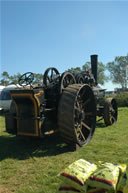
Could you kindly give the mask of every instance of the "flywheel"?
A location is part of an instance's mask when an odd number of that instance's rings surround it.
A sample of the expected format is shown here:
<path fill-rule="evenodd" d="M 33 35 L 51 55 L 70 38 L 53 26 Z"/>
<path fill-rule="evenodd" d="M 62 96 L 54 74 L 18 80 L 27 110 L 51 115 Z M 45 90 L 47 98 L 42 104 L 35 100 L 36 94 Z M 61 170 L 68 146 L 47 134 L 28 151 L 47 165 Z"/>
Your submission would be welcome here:
<path fill-rule="evenodd" d="M 72 84 L 74 85 L 70 85 L 64 89 L 59 102 L 58 111 L 58 126 L 60 134 L 63 139 L 66 143 L 71 145 L 76 144 L 81 147 L 82 146 L 88 143 L 91 139 L 93 135 L 95 130 L 96 120 L 96 107 L 95 98 L 92 90 L 90 86 L 86 84 Z"/>

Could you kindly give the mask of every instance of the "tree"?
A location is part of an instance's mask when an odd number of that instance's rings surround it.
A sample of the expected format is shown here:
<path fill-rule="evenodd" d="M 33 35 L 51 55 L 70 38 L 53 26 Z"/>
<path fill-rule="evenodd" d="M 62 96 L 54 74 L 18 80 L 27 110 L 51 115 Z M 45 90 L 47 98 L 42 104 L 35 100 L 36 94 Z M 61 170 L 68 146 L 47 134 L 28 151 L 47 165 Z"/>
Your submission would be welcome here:
<path fill-rule="evenodd" d="M 7 86 L 9 83 L 9 76 L 8 72 L 4 71 L 1 75 L 0 85 Z"/>
<path fill-rule="evenodd" d="M 39 73 L 34 73 L 34 79 L 33 84 L 41 84 L 43 81 L 43 75 Z"/>
<path fill-rule="evenodd" d="M 68 69 L 69 72 L 78 72 L 82 71 L 80 67 L 78 67 L 74 68 Z"/>
<path fill-rule="evenodd" d="M 17 75 L 9 76 L 10 84 L 18 84 L 18 81 L 21 75 L 20 73 L 15 74 Z"/>
<path fill-rule="evenodd" d="M 110 78 L 111 78 L 113 83 L 121 85 L 122 88 L 127 88 L 127 80 L 128 82 L 127 78 L 128 78 L 126 74 L 126 73 L 128 66 L 128 55 L 126 56 L 119 56 L 115 57 L 114 61 L 110 62 L 107 64 L 107 68 L 110 73 Z"/>
<path fill-rule="evenodd" d="M 105 74 L 106 67 L 102 62 L 98 62 L 98 66 L 97 64 L 98 68 L 97 71 L 98 83 L 102 85 L 104 85 L 105 82 L 109 80 L 109 79 Z M 91 63 L 89 62 L 87 62 L 82 66 L 82 70 L 90 70 L 91 72 Z"/>
<path fill-rule="evenodd" d="M 9 83 L 9 81 L 2 79 L 0 81 L 0 85 L 5 86 L 7 86 Z"/>

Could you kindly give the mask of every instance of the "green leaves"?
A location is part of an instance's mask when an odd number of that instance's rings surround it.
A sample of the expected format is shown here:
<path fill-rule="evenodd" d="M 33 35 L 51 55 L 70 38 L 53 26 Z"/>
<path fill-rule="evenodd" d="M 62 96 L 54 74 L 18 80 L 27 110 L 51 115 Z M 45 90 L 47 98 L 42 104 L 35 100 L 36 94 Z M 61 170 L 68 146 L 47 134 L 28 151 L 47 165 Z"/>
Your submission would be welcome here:
<path fill-rule="evenodd" d="M 105 82 L 109 80 L 109 79 L 105 74 L 106 67 L 102 62 L 98 62 L 98 83 L 102 85 L 104 85 Z M 86 71 L 90 71 L 91 73 L 91 63 L 90 62 L 86 62 L 82 67 L 83 68 L 78 67 L 69 69 L 69 71 L 72 71 L 70 72 L 75 71 L 83 71 L 81 70 Z"/>
<path fill-rule="evenodd" d="M 128 67 L 128 55 L 126 56 L 121 56 L 115 57 L 114 61 L 107 63 L 107 68 L 110 73 L 110 78 L 111 78 L 113 83 L 120 84 L 122 88 L 127 88 L 128 81 L 127 79 L 128 77 L 126 75 L 126 70 Z"/>
<path fill-rule="evenodd" d="M 15 74 L 13 75 L 9 75 L 8 72 L 5 71 L 1 74 L 0 85 L 8 86 L 6 85 L 13 84 L 18 84 L 18 81 L 21 75 L 20 73 Z M 34 79 L 33 84 L 36 84 L 40 83 L 43 79 L 43 75 L 38 73 L 34 73 Z"/>

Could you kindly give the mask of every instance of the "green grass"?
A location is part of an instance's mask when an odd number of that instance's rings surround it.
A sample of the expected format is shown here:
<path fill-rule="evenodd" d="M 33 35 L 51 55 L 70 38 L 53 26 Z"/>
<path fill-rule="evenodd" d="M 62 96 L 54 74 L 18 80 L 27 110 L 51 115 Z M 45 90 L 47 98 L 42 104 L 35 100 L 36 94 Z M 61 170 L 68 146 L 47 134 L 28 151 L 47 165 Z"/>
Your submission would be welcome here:
<path fill-rule="evenodd" d="M 60 180 L 57 176 L 63 169 L 74 161 L 82 158 L 95 163 L 100 160 L 101 160 L 113 163 L 124 163 L 128 164 L 128 108 L 119 108 L 119 112 L 118 121 L 114 126 L 106 127 L 102 121 L 98 123 L 95 133 L 91 142 L 87 145 L 79 149 L 75 152 L 71 152 L 66 145 L 62 143 L 60 139 L 55 136 L 48 137 L 45 139 L 40 140 L 34 139 L 20 139 L 12 135 L 6 133 L 5 130 L 4 117 L 0 116 L 0 193 L 54 193 L 59 186 Z"/>

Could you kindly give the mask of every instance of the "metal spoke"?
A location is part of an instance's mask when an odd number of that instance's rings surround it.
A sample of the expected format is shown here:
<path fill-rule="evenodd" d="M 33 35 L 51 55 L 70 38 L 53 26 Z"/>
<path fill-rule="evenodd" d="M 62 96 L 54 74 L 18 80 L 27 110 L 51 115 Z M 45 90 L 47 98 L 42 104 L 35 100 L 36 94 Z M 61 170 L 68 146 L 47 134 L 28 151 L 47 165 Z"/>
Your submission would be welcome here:
<path fill-rule="evenodd" d="M 51 78 L 53 75 L 53 68 L 51 71 Z"/>
<path fill-rule="evenodd" d="M 27 77 L 31 79 L 32 75 L 31 74 Z"/>
<path fill-rule="evenodd" d="M 89 126 L 82 121 L 81 124 L 81 125 L 85 127 L 90 131 L 91 129 Z"/>
<path fill-rule="evenodd" d="M 53 68 L 51 71 L 51 75 L 50 78 L 52 82 L 53 79 Z"/>
<path fill-rule="evenodd" d="M 90 102 L 90 98 L 89 98 L 83 103 L 83 107 L 89 103 Z"/>
<path fill-rule="evenodd" d="M 83 139 L 86 140 L 81 130 L 81 128 L 77 128 L 77 129 L 80 133 Z"/>
<path fill-rule="evenodd" d="M 51 77 L 47 76 L 48 81 L 50 82 L 50 78 Z"/>
<path fill-rule="evenodd" d="M 79 109 L 80 107 L 80 103 L 79 105 L 78 101 L 76 101 L 76 104 Z"/>

